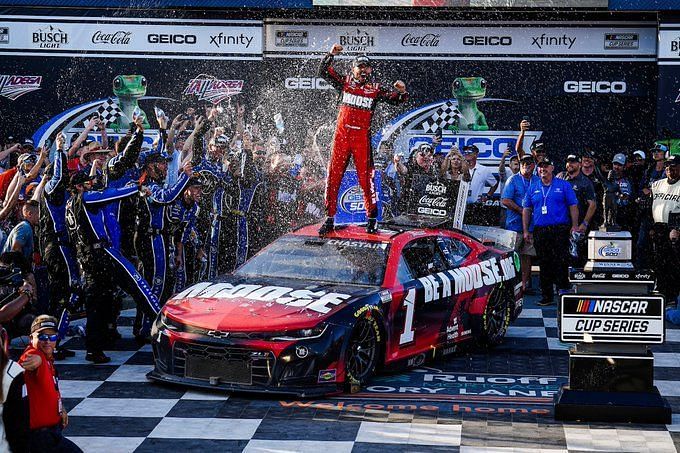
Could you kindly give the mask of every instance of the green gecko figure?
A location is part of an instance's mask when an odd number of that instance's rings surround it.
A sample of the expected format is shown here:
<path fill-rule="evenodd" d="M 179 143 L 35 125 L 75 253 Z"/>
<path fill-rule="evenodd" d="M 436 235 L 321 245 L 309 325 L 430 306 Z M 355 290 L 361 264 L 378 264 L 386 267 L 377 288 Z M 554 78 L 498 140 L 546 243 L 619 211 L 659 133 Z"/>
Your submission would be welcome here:
<path fill-rule="evenodd" d="M 147 85 L 147 81 L 145 77 L 141 75 L 117 75 L 113 81 L 113 93 L 118 97 L 118 104 L 120 108 L 127 117 L 119 117 L 111 126 L 115 131 L 126 130 L 132 121 L 134 109 L 138 107 L 138 99 L 142 97 L 146 94 Z M 144 112 L 144 128 L 151 128 Z"/>
<path fill-rule="evenodd" d="M 484 131 L 489 130 L 484 114 L 477 108 L 477 101 L 485 97 L 487 84 L 485 79 L 480 77 L 464 77 L 455 79 L 452 85 L 453 96 L 458 100 L 458 108 L 462 116 L 457 122 L 457 129 L 461 130 Z"/>

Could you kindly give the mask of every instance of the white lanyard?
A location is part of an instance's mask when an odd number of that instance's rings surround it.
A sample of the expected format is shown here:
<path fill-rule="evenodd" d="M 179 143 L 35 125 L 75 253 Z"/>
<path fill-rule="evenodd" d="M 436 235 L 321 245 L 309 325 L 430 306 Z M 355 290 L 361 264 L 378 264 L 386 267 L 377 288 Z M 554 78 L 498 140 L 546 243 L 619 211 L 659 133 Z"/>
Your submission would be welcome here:
<path fill-rule="evenodd" d="M 552 188 L 552 182 L 550 185 L 548 189 L 547 194 L 544 190 L 544 186 L 541 182 L 541 190 L 543 197 L 542 214 L 547 214 L 547 208 L 546 204 L 547 198 Z"/>

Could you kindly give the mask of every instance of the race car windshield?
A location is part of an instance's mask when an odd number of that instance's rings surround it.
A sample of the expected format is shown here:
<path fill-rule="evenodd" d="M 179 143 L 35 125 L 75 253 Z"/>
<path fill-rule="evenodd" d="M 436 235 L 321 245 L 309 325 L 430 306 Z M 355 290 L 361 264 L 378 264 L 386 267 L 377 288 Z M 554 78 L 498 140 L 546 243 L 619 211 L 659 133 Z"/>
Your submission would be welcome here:
<path fill-rule="evenodd" d="M 297 236 L 285 236 L 272 243 L 264 252 L 251 259 L 236 272 L 237 275 L 256 277 L 283 277 L 328 282 L 378 286 L 382 284 L 389 248 L 388 244 L 377 242 Z"/>

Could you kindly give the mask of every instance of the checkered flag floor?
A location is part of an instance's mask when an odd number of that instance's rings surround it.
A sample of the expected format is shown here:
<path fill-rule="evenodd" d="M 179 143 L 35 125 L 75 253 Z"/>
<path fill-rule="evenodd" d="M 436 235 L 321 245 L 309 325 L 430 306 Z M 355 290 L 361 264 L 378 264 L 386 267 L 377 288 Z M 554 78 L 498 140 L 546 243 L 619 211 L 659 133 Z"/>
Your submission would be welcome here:
<path fill-rule="evenodd" d="M 434 132 L 441 129 L 444 129 L 448 126 L 456 126 L 458 118 L 462 118 L 462 115 L 453 102 L 449 100 L 447 101 L 440 107 L 427 119 L 422 124 L 423 130 L 426 132 Z"/>
<path fill-rule="evenodd" d="M 116 121 L 119 117 L 123 116 L 123 112 L 119 107 L 117 103 L 110 98 L 101 104 L 97 110 L 104 124 L 107 125 Z"/>
<path fill-rule="evenodd" d="M 361 401 L 357 395 L 342 395 L 332 398 L 311 400 L 279 395 L 258 395 L 204 391 L 152 383 L 144 376 L 151 370 L 152 356 L 150 345 L 138 347 L 132 336 L 134 310 L 125 310 L 120 320 L 120 330 L 124 337 L 113 351 L 107 351 L 113 360 L 107 365 L 95 365 L 86 362 L 83 338 L 73 337 L 66 345 L 76 351 L 76 357 L 57 363 L 64 404 L 68 410 L 70 423 L 64 434 L 87 452 L 219 451 L 224 452 L 394 452 L 520 452 L 524 453 L 597 451 L 602 452 L 675 452 L 680 445 L 680 327 L 667 323 L 667 343 L 654 347 L 656 385 L 669 402 L 674 412 L 672 425 L 648 425 L 556 422 L 550 397 L 537 413 L 521 411 L 521 403 L 488 404 L 482 396 L 468 395 L 443 403 L 435 410 L 427 396 L 406 392 L 390 409 L 383 394 L 371 400 Z M 513 323 L 503 344 L 491 350 L 471 349 L 405 372 L 378 375 L 372 385 L 407 387 L 414 376 L 437 369 L 449 375 L 472 376 L 539 376 L 565 383 L 568 375 L 568 346 L 557 339 L 556 307 L 538 307 L 536 296 L 525 298 L 525 308 L 520 318 Z M 481 393 L 469 384 L 468 393 Z M 15 340 L 15 354 L 22 350 Z"/>

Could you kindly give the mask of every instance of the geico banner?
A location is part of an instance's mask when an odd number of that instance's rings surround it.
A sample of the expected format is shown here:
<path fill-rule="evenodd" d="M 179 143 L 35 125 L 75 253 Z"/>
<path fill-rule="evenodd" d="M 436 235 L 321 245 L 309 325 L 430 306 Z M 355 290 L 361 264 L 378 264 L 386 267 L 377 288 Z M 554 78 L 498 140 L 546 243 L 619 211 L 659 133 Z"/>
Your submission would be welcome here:
<path fill-rule="evenodd" d="M 96 18 L 97 23 L 81 17 L 76 21 L 68 21 L 63 18 L 34 18 L 30 21 L 17 17 L 4 16 L 0 25 L 0 54 L 13 55 L 70 56 L 101 57 L 153 58 L 206 58 L 211 59 L 244 58 L 256 59 L 262 56 L 262 27 L 260 22 L 198 21 L 185 20 L 181 24 L 156 20 Z"/>
<path fill-rule="evenodd" d="M 299 22 L 292 21 L 288 24 L 266 24 L 265 52 L 272 56 L 293 56 L 301 52 L 315 54 L 326 53 L 334 43 L 340 43 L 346 52 L 374 54 L 380 58 L 388 55 L 405 58 L 477 56 L 532 59 L 561 56 L 578 59 L 591 58 L 621 59 L 625 58 L 656 57 L 656 27 L 654 23 L 634 28 L 622 26 L 600 26 L 594 23 L 589 27 L 569 27 L 523 26 L 468 27 L 436 26 L 429 24 L 417 24 L 382 26 L 373 25 L 367 26 L 352 24 L 304 25 Z"/>

